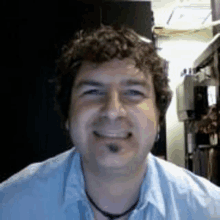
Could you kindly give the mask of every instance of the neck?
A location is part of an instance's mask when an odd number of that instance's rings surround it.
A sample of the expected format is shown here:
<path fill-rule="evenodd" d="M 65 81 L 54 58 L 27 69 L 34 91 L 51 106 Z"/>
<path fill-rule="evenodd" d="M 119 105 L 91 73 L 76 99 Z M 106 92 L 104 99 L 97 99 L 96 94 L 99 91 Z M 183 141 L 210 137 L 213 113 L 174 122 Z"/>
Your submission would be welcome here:
<path fill-rule="evenodd" d="M 106 170 L 99 170 L 99 172 L 93 172 L 89 169 L 83 164 L 83 171 L 85 179 L 86 189 L 88 193 L 98 207 L 104 211 L 114 214 L 119 214 L 124 212 L 128 210 L 139 198 L 140 191 L 143 180 L 145 176 L 146 170 L 146 164 L 137 168 L 133 173 L 129 172 L 120 173 L 119 171 L 116 173 L 112 173 L 112 171 Z"/>

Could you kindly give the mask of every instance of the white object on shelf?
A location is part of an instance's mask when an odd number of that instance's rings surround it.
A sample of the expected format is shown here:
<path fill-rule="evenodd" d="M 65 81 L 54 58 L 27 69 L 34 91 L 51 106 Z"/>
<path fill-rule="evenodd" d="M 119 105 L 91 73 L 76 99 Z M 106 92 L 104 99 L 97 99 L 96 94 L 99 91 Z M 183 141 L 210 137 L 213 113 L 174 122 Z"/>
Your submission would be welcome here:
<path fill-rule="evenodd" d="M 217 145 L 218 143 L 218 137 L 217 133 L 213 133 L 215 134 L 210 134 L 209 136 L 210 144 L 213 145 Z"/>
<path fill-rule="evenodd" d="M 188 133 L 187 136 L 188 148 L 188 152 L 189 154 L 193 153 L 193 152 L 195 148 L 195 134 L 191 133 Z"/>

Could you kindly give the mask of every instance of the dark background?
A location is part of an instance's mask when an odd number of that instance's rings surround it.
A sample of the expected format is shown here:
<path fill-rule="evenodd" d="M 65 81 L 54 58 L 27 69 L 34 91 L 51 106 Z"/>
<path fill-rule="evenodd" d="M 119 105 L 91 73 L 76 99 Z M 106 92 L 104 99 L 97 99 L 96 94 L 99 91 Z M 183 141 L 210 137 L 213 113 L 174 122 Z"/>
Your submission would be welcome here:
<path fill-rule="evenodd" d="M 152 35 L 151 31 L 152 21 L 151 7 L 150 2 L 98 2 L 94 5 L 88 2 L 54 0 L 56 1 L 28 1 L 26 0 L 14 1 L 2 0 L 1 6 L 3 17 L 1 20 L 1 57 L 0 61 L 1 75 L 1 84 L 0 88 L 1 104 L 1 124 L 0 183 L 30 164 L 36 162 L 40 162 L 63 152 L 71 147 L 60 126 L 60 118 L 57 113 L 53 110 L 54 106 L 53 95 L 54 97 L 54 83 L 48 83 L 55 75 L 55 60 L 59 55 L 61 46 L 65 43 L 72 37 L 74 32 L 82 28 L 99 26 L 101 21 L 104 24 L 120 23 L 118 24 L 126 23 L 140 34 L 152 39 Z M 161 130 L 161 138 L 158 145 L 154 151 L 155 154 L 166 155 L 166 150 L 165 127 Z"/>

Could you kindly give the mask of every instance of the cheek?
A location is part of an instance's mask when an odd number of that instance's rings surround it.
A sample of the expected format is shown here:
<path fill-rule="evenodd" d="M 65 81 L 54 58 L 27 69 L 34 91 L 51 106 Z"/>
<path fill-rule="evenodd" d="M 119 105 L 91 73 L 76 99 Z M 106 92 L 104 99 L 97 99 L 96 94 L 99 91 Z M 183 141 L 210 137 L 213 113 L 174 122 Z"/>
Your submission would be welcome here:
<path fill-rule="evenodd" d="M 77 131 L 81 133 L 85 133 L 87 128 L 89 128 L 89 126 L 94 118 L 94 116 L 97 111 L 98 110 L 91 106 L 91 104 L 85 103 L 75 103 L 71 108 L 71 118 L 72 128 L 73 128 Z M 76 106 L 75 108 L 73 107 Z"/>
<path fill-rule="evenodd" d="M 141 125 L 142 124 L 144 123 L 146 127 L 146 124 L 147 122 L 150 123 L 151 126 L 156 127 L 157 122 L 157 118 L 156 109 L 152 102 L 152 101 L 148 103 L 145 103 L 139 106 L 140 112 L 141 112 L 140 114 L 140 118 L 142 118 L 142 120 L 140 120 Z"/>
<path fill-rule="evenodd" d="M 135 122 L 137 129 L 137 134 L 142 141 L 146 141 L 145 140 L 150 138 L 151 137 L 155 138 L 154 137 L 157 131 L 157 121 L 155 112 L 154 108 L 146 104 L 144 104 L 133 112 L 133 115 L 135 119 L 136 123 Z"/>
<path fill-rule="evenodd" d="M 85 110 L 84 106 L 81 104 L 77 102 L 75 102 L 71 104 L 70 113 L 71 120 L 78 121 L 82 114 L 83 115 L 85 111 Z"/>
<path fill-rule="evenodd" d="M 140 141 L 145 143 L 148 142 L 150 143 L 151 141 L 151 137 L 153 141 L 154 137 L 156 133 L 155 125 L 154 121 L 153 121 L 148 118 L 146 119 L 141 121 L 141 123 L 139 125 L 138 130 L 138 134 Z"/>

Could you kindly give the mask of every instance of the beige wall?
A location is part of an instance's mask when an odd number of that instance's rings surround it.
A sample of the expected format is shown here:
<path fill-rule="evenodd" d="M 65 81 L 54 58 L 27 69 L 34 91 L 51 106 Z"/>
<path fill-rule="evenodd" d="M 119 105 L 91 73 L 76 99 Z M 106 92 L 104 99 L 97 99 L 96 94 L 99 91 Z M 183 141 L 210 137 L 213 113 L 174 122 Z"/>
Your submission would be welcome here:
<path fill-rule="evenodd" d="M 199 32 L 195 34 L 178 36 L 174 37 L 158 38 L 158 46 L 163 49 L 159 53 L 162 57 L 170 61 L 169 67 L 169 71 L 170 85 L 173 92 L 174 92 L 172 101 L 166 115 L 167 151 L 167 159 L 171 162 L 182 167 L 186 166 L 185 165 L 185 153 L 184 126 L 184 122 L 179 122 L 177 117 L 176 96 L 176 88 L 178 84 L 182 81 L 180 74 L 185 67 L 190 67 L 192 62 L 202 51 L 206 45 L 212 38 L 212 28 Z M 152 9 L 154 12 L 154 17 L 156 25 L 165 25 L 173 9 L 177 5 L 177 1 L 173 0 L 166 0 L 164 1 L 152 1 Z"/>
<path fill-rule="evenodd" d="M 167 139 L 167 157 L 168 161 L 172 162 L 177 165 L 184 167 L 185 163 L 185 152 L 184 145 L 185 147 L 184 138 L 184 126 L 183 122 L 179 122 L 177 117 L 176 98 L 176 87 L 182 80 L 180 76 L 181 71 L 185 68 L 190 66 L 191 62 L 201 53 L 206 45 L 212 38 L 212 30 L 210 29 L 205 31 L 205 33 L 196 34 L 188 36 L 181 36 L 173 38 L 159 39 L 159 46 L 163 49 L 159 53 L 162 57 L 170 61 L 169 70 L 170 86 L 174 93 L 174 95 L 166 116 L 166 121 L 167 129 L 166 127 Z"/>

